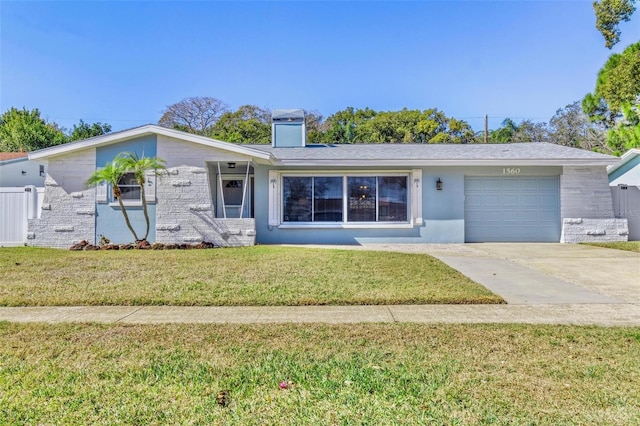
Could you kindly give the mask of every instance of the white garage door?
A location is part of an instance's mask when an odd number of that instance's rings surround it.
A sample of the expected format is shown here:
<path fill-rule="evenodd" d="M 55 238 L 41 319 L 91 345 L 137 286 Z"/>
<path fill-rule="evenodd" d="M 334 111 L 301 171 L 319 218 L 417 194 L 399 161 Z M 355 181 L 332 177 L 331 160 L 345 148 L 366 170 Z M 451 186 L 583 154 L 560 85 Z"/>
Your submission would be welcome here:
<path fill-rule="evenodd" d="M 465 242 L 558 242 L 560 238 L 559 185 L 558 177 L 465 177 Z"/>

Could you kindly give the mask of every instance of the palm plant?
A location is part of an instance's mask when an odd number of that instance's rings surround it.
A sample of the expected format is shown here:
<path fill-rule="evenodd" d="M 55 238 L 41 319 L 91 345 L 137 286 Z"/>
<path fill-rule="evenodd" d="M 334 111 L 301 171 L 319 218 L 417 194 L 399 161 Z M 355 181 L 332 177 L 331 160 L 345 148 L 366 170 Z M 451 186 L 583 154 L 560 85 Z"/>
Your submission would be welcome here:
<path fill-rule="evenodd" d="M 87 179 L 86 184 L 88 186 L 94 186 L 98 185 L 103 181 L 107 182 L 111 186 L 114 199 L 118 201 L 119 205 L 127 226 L 133 235 L 136 241 L 140 240 L 130 222 L 129 218 L 122 200 L 122 193 L 118 183 L 122 177 L 127 171 L 127 166 L 116 158 L 114 161 L 106 163 L 104 168 L 97 170 Z"/>
<path fill-rule="evenodd" d="M 143 210 L 146 226 L 146 231 L 142 240 L 146 240 L 150 230 L 150 222 L 148 214 L 145 189 L 146 179 L 146 175 L 148 171 L 152 171 L 157 175 L 159 171 L 165 169 L 164 165 L 165 161 L 157 157 L 144 157 L 144 153 L 140 158 L 137 153 L 125 152 L 117 155 L 114 161 L 119 163 L 125 170 L 127 172 L 133 173 L 137 182 L 140 187 Z"/>

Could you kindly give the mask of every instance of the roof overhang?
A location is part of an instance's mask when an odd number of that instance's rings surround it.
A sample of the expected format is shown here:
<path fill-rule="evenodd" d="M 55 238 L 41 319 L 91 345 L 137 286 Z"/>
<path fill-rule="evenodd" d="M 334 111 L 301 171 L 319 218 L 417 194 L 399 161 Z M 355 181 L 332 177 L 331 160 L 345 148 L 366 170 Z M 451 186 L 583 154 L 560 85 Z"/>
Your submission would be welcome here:
<path fill-rule="evenodd" d="M 317 160 L 308 160 L 310 159 L 298 160 L 293 159 L 275 160 L 271 164 L 282 166 L 309 167 L 319 166 L 326 167 L 333 166 L 354 167 L 375 166 L 382 167 L 387 166 L 396 167 L 400 166 L 409 167 L 436 166 L 498 166 L 502 167 L 525 166 L 608 166 L 614 163 L 619 163 L 619 159 L 612 157 L 613 158 L 593 159 L 520 159 L 516 158 L 510 159 L 405 159 L 368 160 L 366 159 L 340 160 L 325 159 Z"/>
<path fill-rule="evenodd" d="M 263 160 L 271 160 L 271 154 L 266 152 L 247 147 L 242 145 L 234 144 L 202 136 L 162 127 L 154 125 L 146 125 L 140 127 L 99 136 L 75 142 L 54 146 L 29 153 L 29 160 L 43 159 L 47 159 L 76 151 L 108 145 L 125 141 L 147 135 L 162 135 L 167 137 L 227 151 Z"/>
<path fill-rule="evenodd" d="M 5 165 L 9 164 L 22 162 L 29 161 L 29 158 L 26 156 L 22 156 L 24 157 L 20 157 L 3 160 L 0 160 L 0 165 Z"/>
<path fill-rule="evenodd" d="M 620 157 L 620 161 L 616 164 L 611 165 L 606 169 L 609 175 L 613 173 L 625 164 L 634 159 L 635 157 L 640 156 L 640 149 L 635 148 L 630 150 Z"/>

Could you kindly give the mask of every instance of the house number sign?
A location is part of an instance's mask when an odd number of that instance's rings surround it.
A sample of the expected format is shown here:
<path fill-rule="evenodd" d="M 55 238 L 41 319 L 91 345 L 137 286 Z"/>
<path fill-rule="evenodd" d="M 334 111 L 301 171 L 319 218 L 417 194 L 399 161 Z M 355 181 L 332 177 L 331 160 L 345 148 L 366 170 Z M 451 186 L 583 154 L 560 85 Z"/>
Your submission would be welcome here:
<path fill-rule="evenodd" d="M 504 168 L 502 169 L 503 175 L 516 175 L 520 174 L 521 170 L 520 168 Z"/>

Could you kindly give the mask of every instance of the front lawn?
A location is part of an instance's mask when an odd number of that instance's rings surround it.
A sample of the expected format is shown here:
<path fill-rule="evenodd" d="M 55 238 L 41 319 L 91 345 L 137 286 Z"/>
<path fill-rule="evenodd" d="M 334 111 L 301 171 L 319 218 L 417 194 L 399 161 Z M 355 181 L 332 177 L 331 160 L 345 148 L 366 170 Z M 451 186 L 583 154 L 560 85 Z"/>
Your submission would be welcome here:
<path fill-rule="evenodd" d="M 600 247 L 629 251 L 636 252 L 640 252 L 640 241 L 631 241 L 627 242 L 619 242 L 597 243 L 583 243 L 583 244 Z"/>
<path fill-rule="evenodd" d="M 22 425 L 33 424 L 160 424 L 299 425 L 376 424 L 631 425 L 640 422 L 640 362 L 640 328 L 608 328 L 568 326 L 490 325 L 353 324 L 347 325 L 146 325 L 14 324 L 0 321 L 0 424 Z"/>
<path fill-rule="evenodd" d="M 267 305 L 319 305 L 473 303 L 504 303 L 503 299 L 429 255 L 398 253 L 268 246 L 228 249 L 143 251 L 136 250 L 75 252 L 64 250 L 29 248 L 0 248 L 0 306 L 89 305 L 212 305 L 216 306 Z"/>

